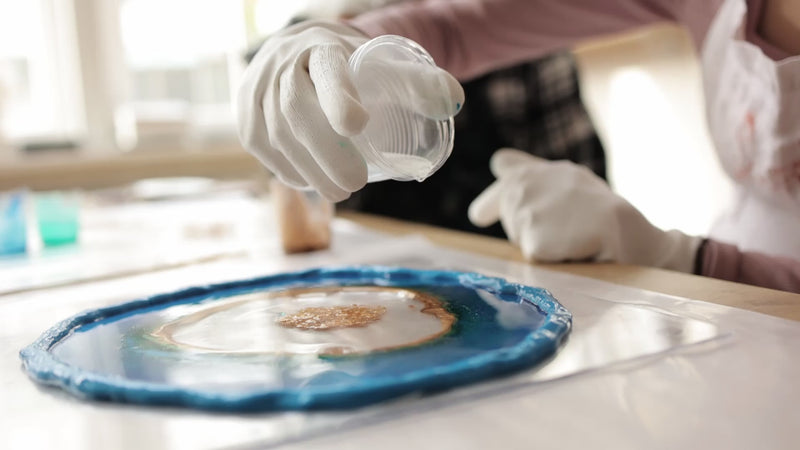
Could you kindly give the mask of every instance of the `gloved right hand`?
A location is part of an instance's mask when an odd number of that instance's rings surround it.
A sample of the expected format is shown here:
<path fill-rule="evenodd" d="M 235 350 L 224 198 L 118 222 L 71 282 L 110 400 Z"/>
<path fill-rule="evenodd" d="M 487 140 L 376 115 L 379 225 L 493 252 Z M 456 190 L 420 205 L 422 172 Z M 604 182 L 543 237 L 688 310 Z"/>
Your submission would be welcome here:
<path fill-rule="evenodd" d="M 362 105 L 349 73 L 348 58 L 356 48 L 368 40 L 366 36 L 344 24 L 316 21 L 308 21 L 285 29 L 270 37 L 262 46 L 246 70 L 238 95 L 238 130 L 243 146 L 284 183 L 298 189 L 313 188 L 330 201 L 341 201 L 367 183 L 367 165 L 347 137 L 360 134 L 369 117 Z"/>
<path fill-rule="evenodd" d="M 242 144 L 284 183 L 296 189 L 312 188 L 331 201 L 341 201 L 364 186 L 368 178 L 366 162 L 349 138 L 363 132 L 369 116 L 361 102 L 350 71 L 348 60 L 353 51 L 369 39 L 344 24 L 318 21 L 308 21 L 288 28 L 270 37 L 256 55 L 244 75 L 238 98 L 239 133 Z M 459 83 L 443 69 L 400 61 L 373 61 L 362 70 L 361 76 L 371 77 L 390 76 L 401 82 L 405 89 L 402 93 L 401 104 L 424 116 L 440 120 L 455 115 L 464 101 L 464 93 Z"/>

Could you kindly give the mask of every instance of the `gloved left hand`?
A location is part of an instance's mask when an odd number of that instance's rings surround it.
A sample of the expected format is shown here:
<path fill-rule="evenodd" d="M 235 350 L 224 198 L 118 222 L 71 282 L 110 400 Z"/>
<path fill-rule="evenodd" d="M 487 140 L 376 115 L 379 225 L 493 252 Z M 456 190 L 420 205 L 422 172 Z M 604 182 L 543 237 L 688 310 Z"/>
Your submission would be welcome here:
<path fill-rule="evenodd" d="M 607 261 L 656 267 L 691 273 L 701 238 L 687 235 L 677 230 L 663 231 L 651 224 L 640 212 L 624 199 L 612 192 L 608 185 L 587 168 L 567 161 L 547 161 L 517 150 L 503 148 L 494 154 L 490 162 L 491 170 L 498 179 L 471 203 L 468 216 L 476 226 L 489 226 L 499 220 L 511 241 L 520 246 L 525 258 L 547 262 L 555 262 L 581 260 Z"/>

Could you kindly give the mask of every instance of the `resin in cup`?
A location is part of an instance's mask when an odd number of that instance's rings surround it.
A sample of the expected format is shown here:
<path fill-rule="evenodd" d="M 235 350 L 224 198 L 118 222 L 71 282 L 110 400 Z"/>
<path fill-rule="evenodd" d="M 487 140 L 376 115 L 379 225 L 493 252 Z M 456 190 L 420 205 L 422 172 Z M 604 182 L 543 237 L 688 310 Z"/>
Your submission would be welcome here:
<path fill-rule="evenodd" d="M 397 168 L 400 172 L 405 173 L 417 180 L 420 181 L 424 180 L 431 172 L 434 166 L 430 161 L 422 157 L 413 155 L 393 154 L 384 154 L 383 156 L 392 166 Z"/>
<path fill-rule="evenodd" d="M 351 141 L 364 158 L 367 165 L 369 182 L 391 179 L 402 181 L 423 181 L 442 166 L 452 151 L 454 135 L 453 118 L 461 108 L 463 100 L 463 91 L 458 83 L 444 71 L 436 65 L 430 55 L 417 43 L 399 36 L 386 35 L 377 37 L 358 48 L 351 56 L 349 61 L 352 77 L 362 104 L 369 114 L 369 120 L 364 130 L 358 135 L 351 137 Z"/>

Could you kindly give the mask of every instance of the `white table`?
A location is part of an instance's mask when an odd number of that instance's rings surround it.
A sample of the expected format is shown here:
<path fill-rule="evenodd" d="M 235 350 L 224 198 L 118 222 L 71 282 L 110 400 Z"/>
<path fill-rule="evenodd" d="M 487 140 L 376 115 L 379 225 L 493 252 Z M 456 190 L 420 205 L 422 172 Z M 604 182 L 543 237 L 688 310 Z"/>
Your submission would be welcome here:
<path fill-rule="evenodd" d="M 210 217 L 192 213 L 222 207 L 199 200 L 176 213 L 177 206 L 163 203 L 96 211 L 94 236 L 80 252 L 55 255 L 56 262 L 81 261 L 101 268 L 114 234 L 100 232 L 109 228 L 126 231 L 130 264 L 122 276 L 100 270 L 101 279 L 45 289 L 30 289 L 0 296 L 0 448 L 258 448 L 266 446 L 300 448 L 796 448 L 796 425 L 800 423 L 800 354 L 800 322 L 565 273 L 513 261 L 437 246 L 422 236 L 385 235 L 343 218 L 335 223 L 334 246 L 327 252 L 283 257 L 275 240 L 267 207 L 256 200 L 224 200 L 231 212 Z M 426 397 L 412 397 L 354 411 L 244 415 L 211 414 L 186 410 L 85 402 L 31 383 L 22 372 L 17 352 L 53 324 L 80 311 L 182 287 L 320 265 L 375 263 L 471 270 L 549 288 L 574 315 L 574 329 L 563 349 L 546 364 L 513 376 Z M 169 212 L 174 212 L 175 222 L 161 230 L 176 244 L 163 254 L 141 247 L 140 259 L 133 258 L 138 238 L 135 222 Z M 214 245 L 174 232 L 182 227 L 218 219 L 234 229 Z M 727 283 L 737 290 L 770 300 L 800 297 Z M 44 257 L 31 267 L 58 268 Z M 0 267 L 0 281 L 13 271 L 8 265 Z M 705 294 L 713 297 L 715 283 L 709 281 Z M 140 234 L 153 236 L 153 230 L 141 227 Z M 92 274 L 76 269 L 73 275 L 86 277 Z M 460 247 L 469 248 L 469 239 L 463 237 Z M 164 270 L 147 271 L 148 265 Z"/>

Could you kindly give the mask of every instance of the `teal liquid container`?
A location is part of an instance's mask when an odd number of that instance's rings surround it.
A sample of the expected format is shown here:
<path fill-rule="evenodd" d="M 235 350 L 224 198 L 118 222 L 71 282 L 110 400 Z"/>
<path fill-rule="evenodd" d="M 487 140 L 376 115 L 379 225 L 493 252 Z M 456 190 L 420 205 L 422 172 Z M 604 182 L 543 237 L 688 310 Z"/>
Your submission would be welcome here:
<path fill-rule="evenodd" d="M 449 100 L 448 88 L 430 54 L 416 42 L 400 36 L 384 35 L 371 40 L 356 49 L 349 59 L 350 71 L 361 101 L 371 117 L 362 133 L 352 138 L 352 142 L 368 164 L 368 182 L 391 179 L 402 181 L 423 181 L 440 168 L 451 154 L 454 141 L 454 115 L 460 106 L 446 105 Z M 419 86 L 429 86 L 425 92 L 420 91 Z M 434 88 L 434 80 L 438 81 L 438 89 Z"/>
<path fill-rule="evenodd" d="M 35 206 L 39 232 L 43 246 L 50 247 L 72 244 L 77 241 L 79 226 L 79 203 L 78 194 L 66 192 L 48 192 L 37 194 L 35 198 Z"/>

